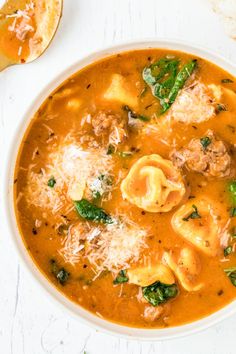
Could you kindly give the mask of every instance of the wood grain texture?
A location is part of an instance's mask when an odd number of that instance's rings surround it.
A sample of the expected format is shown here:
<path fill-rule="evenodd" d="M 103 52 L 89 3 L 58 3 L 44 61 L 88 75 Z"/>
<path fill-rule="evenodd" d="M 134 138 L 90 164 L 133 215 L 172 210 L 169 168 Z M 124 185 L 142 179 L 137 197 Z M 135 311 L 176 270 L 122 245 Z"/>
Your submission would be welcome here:
<path fill-rule="evenodd" d="M 87 354 L 183 354 L 191 352 L 191 354 L 235 354 L 234 344 L 236 320 L 235 316 L 203 332 L 193 336 L 170 341 L 151 343 L 142 343 L 138 341 L 129 341 L 106 335 L 82 325 L 65 313 L 49 300 L 39 289 L 37 284 L 33 283 L 28 273 L 21 265 L 10 239 L 5 223 L 5 213 L 2 202 L 3 184 L 3 175 L 6 169 L 6 155 L 20 120 L 32 100 L 54 76 L 85 55 L 103 46 L 108 46 L 124 40 L 134 39 L 167 37 L 184 40 L 207 47 L 234 61 L 236 57 L 236 43 L 225 35 L 221 22 L 213 12 L 207 0 L 65 0 L 63 19 L 58 32 L 51 46 L 40 59 L 28 65 L 12 67 L 0 74 L 0 185 L 1 189 L 0 210 L 0 270 L 0 354 L 83 354 L 85 350 Z"/>

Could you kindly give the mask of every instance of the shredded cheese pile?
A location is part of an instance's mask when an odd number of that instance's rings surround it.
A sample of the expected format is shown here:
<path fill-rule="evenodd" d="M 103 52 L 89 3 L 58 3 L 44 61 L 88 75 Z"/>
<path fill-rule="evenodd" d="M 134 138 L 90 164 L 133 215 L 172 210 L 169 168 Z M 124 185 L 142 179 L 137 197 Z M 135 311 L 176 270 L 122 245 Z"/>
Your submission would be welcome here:
<path fill-rule="evenodd" d="M 86 239 L 84 243 L 85 236 L 82 229 L 78 225 L 78 232 L 70 232 L 70 228 L 66 238 L 64 239 L 61 250 L 59 252 L 65 261 L 74 265 L 80 261 L 81 257 L 86 257 L 94 269 L 97 277 L 103 270 L 108 270 L 115 273 L 122 269 L 127 269 L 130 267 L 130 263 L 138 261 L 142 249 L 146 247 L 145 239 L 147 235 L 147 230 L 140 228 L 140 226 L 127 219 L 122 220 L 114 219 L 114 223 L 104 226 L 106 227 L 96 226 L 97 227 L 90 226 L 86 235 Z"/>
<path fill-rule="evenodd" d="M 39 172 L 35 172 L 35 165 L 32 164 L 29 169 L 25 194 L 28 204 L 36 206 L 44 209 L 50 211 L 55 215 L 58 211 L 69 212 L 73 207 L 72 200 L 78 200 L 82 198 L 86 186 L 91 186 L 99 175 L 105 175 L 112 170 L 113 164 L 111 156 L 106 154 L 106 151 L 102 149 L 95 149 L 83 150 L 79 144 L 72 140 L 63 143 L 54 151 L 49 154 L 48 163 Z M 53 177 L 56 182 L 52 189 L 48 184 L 48 180 Z"/>

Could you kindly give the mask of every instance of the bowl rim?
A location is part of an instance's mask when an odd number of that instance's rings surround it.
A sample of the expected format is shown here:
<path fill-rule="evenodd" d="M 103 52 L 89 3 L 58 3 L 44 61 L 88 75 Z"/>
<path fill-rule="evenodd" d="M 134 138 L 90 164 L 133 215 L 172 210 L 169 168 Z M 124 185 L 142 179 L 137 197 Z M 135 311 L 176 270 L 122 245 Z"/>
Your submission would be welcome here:
<path fill-rule="evenodd" d="M 130 327 L 103 319 L 95 315 L 76 304 L 67 298 L 50 282 L 46 278 L 36 265 L 26 248 L 16 222 L 13 198 L 13 183 L 15 165 L 18 151 L 26 130 L 29 125 L 34 114 L 40 106 L 49 95 L 53 91 L 68 78 L 75 73 L 88 65 L 111 55 L 121 53 L 126 51 L 153 48 L 176 50 L 199 56 L 217 65 L 236 76 L 236 66 L 229 60 L 215 52 L 198 45 L 193 45 L 188 42 L 175 39 L 160 38 L 156 39 L 150 38 L 148 39 L 125 41 L 121 42 L 113 46 L 109 46 L 96 51 L 78 60 L 60 73 L 37 93 L 36 96 L 25 111 L 19 122 L 9 146 L 7 153 L 4 175 L 4 208 L 7 231 L 11 241 L 19 256 L 21 263 L 30 275 L 32 280 L 45 295 L 49 295 L 51 301 L 60 305 L 61 309 L 65 310 L 82 323 L 108 334 L 125 338 L 146 341 L 153 341 L 174 339 L 199 332 L 212 326 L 218 323 L 224 319 L 236 313 L 236 300 L 210 315 L 196 321 L 178 326 L 161 329 L 146 329 L 142 328 Z"/>

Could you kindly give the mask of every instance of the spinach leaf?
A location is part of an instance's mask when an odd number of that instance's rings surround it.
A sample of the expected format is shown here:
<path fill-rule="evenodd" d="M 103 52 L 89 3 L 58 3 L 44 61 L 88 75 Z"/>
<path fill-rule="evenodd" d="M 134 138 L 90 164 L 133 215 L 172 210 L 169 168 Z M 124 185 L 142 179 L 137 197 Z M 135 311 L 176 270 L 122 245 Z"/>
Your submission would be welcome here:
<path fill-rule="evenodd" d="M 145 67 L 143 71 L 143 78 L 146 83 L 151 87 L 160 81 L 164 87 L 166 87 L 170 86 L 170 82 L 173 82 L 177 74 L 178 64 L 179 66 L 179 61 L 178 59 L 162 58 L 156 62 L 148 67 Z"/>
<path fill-rule="evenodd" d="M 115 279 L 114 278 L 113 284 L 119 284 L 123 283 L 128 282 L 127 271 L 125 270 L 121 270 Z"/>
<path fill-rule="evenodd" d="M 178 289 L 176 284 L 168 285 L 162 283 L 158 281 L 149 286 L 145 287 L 142 288 L 144 298 L 148 301 L 151 305 L 156 306 L 165 302 L 172 298 L 176 297 L 178 293 Z"/>
<path fill-rule="evenodd" d="M 91 203 L 87 200 L 83 199 L 79 201 L 74 201 L 74 203 L 76 210 L 81 217 L 87 220 L 89 220 L 106 224 L 110 224 L 113 223 L 111 216 L 106 213 L 103 209 Z"/>
<path fill-rule="evenodd" d="M 56 181 L 54 177 L 52 176 L 48 181 L 47 185 L 52 188 L 53 188 L 56 183 Z"/>
<path fill-rule="evenodd" d="M 143 73 L 143 79 L 150 87 L 154 96 L 160 100 L 161 106 L 163 101 L 163 100 L 167 99 L 171 89 L 173 87 L 177 74 L 179 64 L 179 60 L 177 59 L 161 58 L 160 60 L 148 67 L 144 68 Z"/>
<path fill-rule="evenodd" d="M 179 92 L 183 87 L 188 78 L 190 77 L 196 67 L 197 61 L 195 60 L 191 60 L 191 61 L 184 65 L 177 75 L 175 82 L 166 100 L 164 99 L 161 103 L 161 104 L 163 108 L 161 112 L 162 113 L 164 113 L 174 102 Z"/>
<path fill-rule="evenodd" d="M 192 207 L 194 210 L 191 214 L 186 217 L 183 218 L 183 221 L 189 221 L 189 219 L 196 219 L 201 218 L 201 216 L 198 212 L 198 210 L 196 206 L 194 205 L 192 205 Z"/>
<path fill-rule="evenodd" d="M 60 268 L 57 263 L 54 259 L 51 259 L 50 262 L 51 267 L 51 271 L 52 273 L 61 285 L 66 285 L 64 284 L 68 281 L 70 274 L 64 267 Z"/>
<path fill-rule="evenodd" d="M 201 137 L 200 142 L 204 150 L 208 147 L 208 145 L 212 144 L 211 143 L 211 139 L 207 136 L 202 138 Z"/>
<path fill-rule="evenodd" d="M 236 267 L 232 267 L 230 268 L 224 269 L 224 271 L 229 278 L 231 282 L 235 287 L 236 285 Z"/>
<path fill-rule="evenodd" d="M 179 91 L 184 85 L 189 76 L 191 75 L 196 66 L 196 60 L 192 60 L 186 64 L 178 72 L 179 64 L 179 60 L 177 59 L 162 58 L 155 63 L 148 67 L 144 68 L 143 73 L 143 79 L 150 87 L 154 96 L 159 99 L 162 107 L 161 114 L 162 114 L 168 110 L 175 100 L 177 96 Z"/>

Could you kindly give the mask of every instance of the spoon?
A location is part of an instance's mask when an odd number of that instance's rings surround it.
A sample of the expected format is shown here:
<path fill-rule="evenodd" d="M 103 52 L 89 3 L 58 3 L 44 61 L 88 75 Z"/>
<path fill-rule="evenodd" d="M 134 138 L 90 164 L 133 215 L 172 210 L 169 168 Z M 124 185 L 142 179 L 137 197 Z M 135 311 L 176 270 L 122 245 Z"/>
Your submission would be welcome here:
<path fill-rule="evenodd" d="M 0 10 L 0 72 L 11 65 L 27 63 L 32 61 L 39 57 L 47 48 L 55 35 L 62 14 L 63 0 L 8 0 Z"/>

